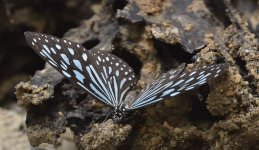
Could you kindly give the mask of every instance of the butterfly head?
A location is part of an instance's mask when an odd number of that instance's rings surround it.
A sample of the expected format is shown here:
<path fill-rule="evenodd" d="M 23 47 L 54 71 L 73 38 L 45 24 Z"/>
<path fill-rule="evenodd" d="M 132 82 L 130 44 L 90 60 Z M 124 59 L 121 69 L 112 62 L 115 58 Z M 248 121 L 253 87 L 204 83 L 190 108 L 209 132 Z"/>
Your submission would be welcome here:
<path fill-rule="evenodd" d="M 118 123 L 122 122 L 125 117 L 126 117 L 128 113 L 127 109 L 123 106 L 116 106 L 113 112 L 112 120 L 116 123 Z"/>

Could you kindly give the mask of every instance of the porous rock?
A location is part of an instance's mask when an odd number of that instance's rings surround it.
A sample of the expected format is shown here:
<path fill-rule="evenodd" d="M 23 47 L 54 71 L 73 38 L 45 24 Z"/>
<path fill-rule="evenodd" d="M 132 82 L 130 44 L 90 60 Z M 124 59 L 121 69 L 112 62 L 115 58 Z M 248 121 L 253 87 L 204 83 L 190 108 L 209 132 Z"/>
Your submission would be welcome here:
<path fill-rule="evenodd" d="M 120 144 L 124 142 L 127 137 L 128 137 L 131 130 L 131 126 L 129 125 L 124 125 L 114 124 L 112 120 L 108 120 L 108 121 L 98 124 L 94 124 L 90 132 L 82 136 L 81 141 L 81 145 L 84 149 L 89 150 L 96 150 L 109 149 L 113 149 L 114 147 L 118 147 Z"/>

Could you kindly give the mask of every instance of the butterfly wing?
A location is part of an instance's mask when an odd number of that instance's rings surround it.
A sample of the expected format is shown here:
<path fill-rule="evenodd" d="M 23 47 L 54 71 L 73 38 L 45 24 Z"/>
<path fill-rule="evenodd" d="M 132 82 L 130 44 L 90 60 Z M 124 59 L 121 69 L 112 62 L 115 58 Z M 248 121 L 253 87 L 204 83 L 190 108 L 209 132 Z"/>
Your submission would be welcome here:
<path fill-rule="evenodd" d="M 107 52 L 97 50 L 93 50 L 89 51 L 79 44 L 68 40 L 62 39 L 52 36 L 38 33 L 30 32 L 25 32 L 25 36 L 27 41 L 32 48 L 47 62 L 72 82 L 88 92 L 91 95 L 102 102 L 107 104 L 113 107 L 115 107 L 123 95 L 117 94 L 123 92 L 127 93 L 128 91 L 125 87 L 132 84 L 134 80 L 134 74 L 131 68 L 124 62 L 119 58 Z M 127 80 L 120 86 L 116 86 L 116 83 L 120 83 L 121 78 L 117 78 L 117 68 L 122 66 L 126 66 L 123 68 L 128 71 L 131 70 L 128 77 L 132 77 L 132 80 Z M 110 64 L 103 62 L 99 62 L 99 57 L 106 59 L 111 57 L 112 61 L 115 65 L 111 67 L 113 71 L 109 72 L 109 68 Z M 104 72 L 104 67 L 107 72 Z M 116 63 L 121 64 L 117 66 Z M 120 69 L 120 73 L 122 76 L 122 73 Z M 109 73 L 109 76 L 107 75 L 105 73 Z"/>
<path fill-rule="evenodd" d="M 163 75 L 156 80 L 150 84 L 137 96 L 136 100 L 126 106 L 127 109 L 132 110 L 156 103 L 156 102 L 160 101 L 166 97 L 175 96 L 179 94 L 196 88 L 204 84 L 212 79 L 217 77 L 225 71 L 227 70 L 228 66 L 225 62 L 224 64 L 217 64 L 213 65 L 205 66 L 202 68 L 191 72 L 181 71 L 183 70 L 183 66 L 178 67 L 176 70 L 172 70 Z M 176 74 L 171 75 L 172 72 Z"/>
<path fill-rule="evenodd" d="M 130 89 L 134 84 L 135 82 L 135 75 L 133 69 L 125 62 L 123 60 L 108 52 L 97 50 L 92 50 L 90 51 L 91 55 L 96 59 L 91 63 L 95 63 L 98 71 L 99 72 L 94 75 L 98 78 L 100 78 L 100 82 L 101 82 L 107 86 L 106 93 L 108 93 L 108 97 L 112 100 L 113 106 L 118 106 L 122 103 Z"/>
<path fill-rule="evenodd" d="M 165 73 L 163 73 L 163 74 L 159 76 L 157 80 L 159 80 L 165 78 L 169 78 L 170 80 L 174 78 L 182 72 L 185 67 L 185 65 L 187 64 L 183 63 L 176 68 L 177 69 L 172 69 L 169 71 Z M 150 83 L 153 84 L 155 83 Z"/>

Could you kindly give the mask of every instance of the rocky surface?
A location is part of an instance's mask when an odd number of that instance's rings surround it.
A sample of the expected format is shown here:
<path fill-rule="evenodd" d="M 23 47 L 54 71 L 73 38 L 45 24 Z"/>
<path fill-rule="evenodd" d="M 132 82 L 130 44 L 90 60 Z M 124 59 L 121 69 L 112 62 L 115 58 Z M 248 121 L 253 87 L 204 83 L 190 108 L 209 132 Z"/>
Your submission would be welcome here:
<path fill-rule="evenodd" d="M 0 136 L 1 140 L 0 146 L 4 149 L 73 149 L 203 149 L 259 149 L 259 62 L 258 39 L 258 5 L 256 1 L 241 1 L 222 0 L 218 1 L 196 0 L 160 0 L 98 1 L 89 1 L 59 0 L 55 3 L 51 1 L 30 1 L 25 0 L 18 3 L 15 0 L 11 2 L 4 1 L 0 2 L 1 22 L 6 22 L 0 27 L 1 47 L 0 58 L 1 70 L 5 70 L 0 76 L 0 121 Z M 158 104 L 137 111 L 132 119 L 122 124 L 115 124 L 107 117 L 111 110 L 108 106 L 104 106 L 90 96 L 86 92 L 76 88 L 60 74 L 47 64 L 44 68 L 44 62 L 26 45 L 23 35 L 24 30 L 33 30 L 60 36 L 82 44 L 88 49 L 96 48 L 111 52 L 124 60 L 133 68 L 136 73 L 138 80 L 135 91 L 140 91 L 160 74 L 178 66 L 183 63 L 187 63 L 186 70 L 191 71 L 204 65 L 227 62 L 230 66 L 226 73 L 212 82 L 200 88 L 175 97 L 169 98 Z M 17 107 L 13 92 L 16 94 L 17 104 L 27 112 L 26 114 Z M 10 40 L 15 41 L 13 45 L 7 44 Z M 26 129 L 23 125 L 25 117 Z M 30 79 L 28 74 L 33 74 Z"/>
<path fill-rule="evenodd" d="M 20 115 L 13 111 L 0 108 L 0 142 L 0 149 L 3 150 L 13 150 L 17 149 L 26 150 L 30 149 L 30 144 L 25 133 L 25 124 L 24 122 L 25 118 L 21 115 Z"/>

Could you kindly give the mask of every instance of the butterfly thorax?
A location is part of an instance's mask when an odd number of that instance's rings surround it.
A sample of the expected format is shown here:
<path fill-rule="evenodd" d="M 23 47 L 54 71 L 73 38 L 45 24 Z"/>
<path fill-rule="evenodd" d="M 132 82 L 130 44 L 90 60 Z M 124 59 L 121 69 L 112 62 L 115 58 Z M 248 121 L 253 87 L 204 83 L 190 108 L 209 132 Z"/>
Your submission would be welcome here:
<path fill-rule="evenodd" d="M 125 108 L 124 106 L 116 106 L 113 112 L 112 120 L 116 123 L 118 123 L 122 121 L 125 117 L 126 115 L 127 117 L 128 112 Z"/>

